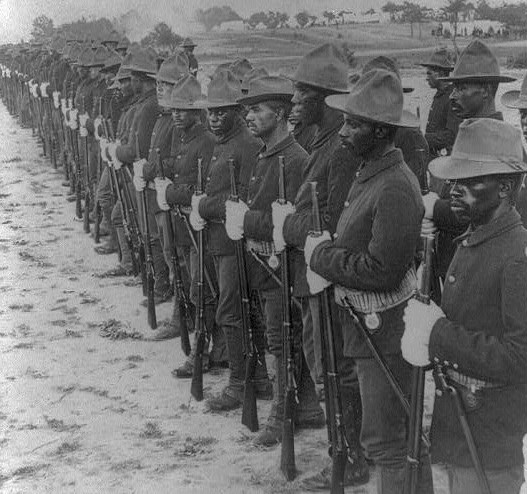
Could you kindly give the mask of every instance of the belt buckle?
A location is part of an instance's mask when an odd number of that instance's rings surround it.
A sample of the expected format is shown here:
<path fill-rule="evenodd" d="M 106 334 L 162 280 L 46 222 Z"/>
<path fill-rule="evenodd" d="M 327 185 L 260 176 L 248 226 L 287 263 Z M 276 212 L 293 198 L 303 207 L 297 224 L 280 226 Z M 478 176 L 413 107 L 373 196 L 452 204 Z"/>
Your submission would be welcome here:
<path fill-rule="evenodd" d="M 364 322 L 366 327 L 370 332 L 371 333 L 375 333 L 380 327 L 382 322 L 379 314 L 375 312 L 373 312 L 364 315 Z"/>

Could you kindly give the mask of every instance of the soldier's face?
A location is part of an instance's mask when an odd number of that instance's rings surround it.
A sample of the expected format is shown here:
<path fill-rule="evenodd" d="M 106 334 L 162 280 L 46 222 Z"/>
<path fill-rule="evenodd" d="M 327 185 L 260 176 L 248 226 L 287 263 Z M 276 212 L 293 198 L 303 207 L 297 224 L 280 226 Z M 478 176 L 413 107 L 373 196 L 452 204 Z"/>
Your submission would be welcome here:
<path fill-rule="evenodd" d="M 187 130 L 193 126 L 196 122 L 196 112 L 199 116 L 199 110 L 188 110 L 174 109 L 172 113 L 172 117 L 176 128 L 182 130 Z"/>
<path fill-rule="evenodd" d="M 322 118 L 325 106 L 324 98 L 322 94 L 311 88 L 301 84 L 296 84 L 294 93 L 291 101 L 301 115 L 302 120 L 305 125 L 317 124 Z"/>
<path fill-rule="evenodd" d="M 344 117 L 344 123 L 339 132 L 340 141 L 342 146 L 349 149 L 355 154 L 362 157 L 366 156 L 374 149 L 376 142 L 374 129 L 374 125 L 370 122 L 345 114 Z"/>
<path fill-rule="evenodd" d="M 120 89 L 123 95 L 124 96 L 128 96 L 132 94 L 133 90 L 130 77 L 125 79 L 120 80 Z"/>
<path fill-rule="evenodd" d="M 520 111 L 520 118 L 521 128 L 524 136 L 527 140 L 527 109 L 523 109 L 521 110 Z"/>
<path fill-rule="evenodd" d="M 274 132 L 278 125 L 279 117 L 269 106 L 264 103 L 260 103 L 249 106 L 249 110 L 246 116 L 247 125 L 250 131 L 254 136 L 262 138 L 269 136 Z"/>
<path fill-rule="evenodd" d="M 458 83 L 454 83 L 454 87 L 450 97 L 451 106 L 454 113 L 457 116 L 463 119 L 469 118 L 478 114 L 480 110 L 485 104 L 488 93 L 482 85 L 465 82 L 460 82 Z"/>
<path fill-rule="evenodd" d="M 79 66 L 78 69 L 79 76 L 82 78 L 86 78 L 88 75 L 89 71 L 87 67 L 85 67 Z"/>
<path fill-rule="evenodd" d="M 210 108 L 208 114 L 208 118 L 210 130 L 216 135 L 220 136 L 225 134 L 233 127 L 235 119 L 237 113 L 235 109 L 231 107 L 221 107 L 219 108 Z"/>
<path fill-rule="evenodd" d="M 131 86 L 134 93 L 135 94 L 140 94 L 142 90 L 142 84 L 143 84 L 141 79 L 133 75 L 132 74 L 131 81 Z"/>
<path fill-rule="evenodd" d="M 289 116 L 289 122 L 295 127 L 300 124 L 302 123 L 302 115 L 301 111 L 302 109 L 301 105 L 295 104 L 293 106 Z"/>
<path fill-rule="evenodd" d="M 96 79 L 99 75 L 100 71 L 100 67 L 90 67 L 89 71 L 90 79 Z"/>
<path fill-rule="evenodd" d="M 438 71 L 434 69 L 429 67 L 426 71 L 426 80 L 430 88 L 435 89 L 437 89 L 440 85 L 440 81 L 438 81 L 438 79 L 441 75 Z"/>
<path fill-rule="evenodd" d="M 473 226 L 477 226 L 485 224 L 489 221 L 500 204 L 501 200 L 500 195 L 500 179 L 496 176 L 484 176 L 452 181 L 450 193 L 450 202 L 452 210 L 457 218 L 465 221 L 469 220 Z"/>
<path fill-rule="evenodd" d="M 166 82 L 160 81 L 156 81 L 156 90 L 157 98 L 158 102 L 162 100 L 164 98 L 168 97 L 173 86 L 172 84 Z"/>

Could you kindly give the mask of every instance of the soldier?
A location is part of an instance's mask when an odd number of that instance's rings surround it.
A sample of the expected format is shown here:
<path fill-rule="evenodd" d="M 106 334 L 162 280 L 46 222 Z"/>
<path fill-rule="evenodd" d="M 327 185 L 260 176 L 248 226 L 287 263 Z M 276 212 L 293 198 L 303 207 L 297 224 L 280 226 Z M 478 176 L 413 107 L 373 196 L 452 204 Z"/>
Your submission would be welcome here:
<path fill-rule="evenodd" d="M 292 87 L 290 80 L 280 77 L 267 76 L 253 80 L 249 85 L 248 94 L 237 101 L 249 108 L 246 118 L 249 129 L 254 136 L 262 139 L 264 146 L 260 152 L 249 183 L 247 202 L 226 202 L 226 231 L 231 240 L 239 240 L 245 235 L 248 252 L 273 268 L 273 260 L 278 258 L 273 242 L 272 211 L 271 206 L 278 196 L 279 156 L 283 156 L 285 165 L 286 197 L 294 198 L 302 181 L 302 173 L 308 161 L 308 155 L 287 131 L 288 115 L 291 107 Z M 264 311 L 269 352 L 273 355 L 275 375 L 273 398 L 273 404 L 266 425 L 252 442 L 256 445 L 271 446 L 281 441 L 284 414 L 285 372 L 283 349 L 283 334 L 282 330 L 283 312 L 282 291 L 264 268 L 256 263 L 249 272 L 249 288 L 257 291 Z M 297 372 L 298 402 L 295 412 L 295 422 L 299 427 L 310 428 L 324 427 L 324 414 L 318 402 L 314 384 L 302 353 L 294 352 L 301 357 L 296 361 Z M 301 349 L 302 324 L 300 311 L 294 311 L 292 320 L 297 348 Z M 275 271 L 280 266 L 274 266 Z"/>
<path fill-rule="evenodd" d="M 241 407 L 244 394 L 245 368 L 242 340 L 242 326 L 240 300 L 240 289 L 238 281 L 238 268 L 233 241 L 228 238 L 224 225 L 225 217 L 225 200 L 230 196 L 229 160 L 234 160 L 240 199 L 246 200 L 247 188 L 261 142 L 251 135 L 240 114 L 242 110 L 237 100 L 242 96 L 240 83 L 230 71 L 222 70 L 209 83 L 207 98 L 203 105 L 209 112 L 209 127 L 217 139 L 209 168 L 205 171 L 206 179 L 205 193 L 201 196 L 193 195 L 190 222 L 195 230 L 203 229 L 207 225 L 207 249 L 213 257 L 219 288 L 219 297 L 216 315 L 216 323 L 223 329 L 227 342 L 230 372 L 228 385 L 216 396 L 210 397 L 207 401 L 209 408 L 213 411 L 225 411 Z M 257 365 L 257 374 L 254 379 L 258 399 L 271 399 L 272 392 L 264 359 L 262 365 Z M 263 333 L 254 340 L 261 343 Z"/>
<path fill-rule="evenodd" d="M 172 218 L 174 237 L 171 241 L 176 243 L 178 253 L 185 261 L 190 277 L 190 300 L 195 306 L 197 302 L 198 280 L 198 258 L 188 231 L 188 214 L 190 210 L 192 196 L 197 183 L 198 167 L 198 159 L 202 160 L 203 169 L 208 168 L 215 144 L 214 136 L 205 127 L 202 122 L 202 110 L 198 103 L 204 99 L 199 82 L 192 75 L 187 74 L 176 83 L 170 95 L 161 104 L 171 109 L 174 122 L 170 155 L 165 164 L 166 179 L 156 178 L 155 180 L 158 203 L 162 211 L 168 211 L 171 206 L 175 208 Z M 204 322 L 213 342 L 213 348 L 209 357 L 208 344 L 205 348 L 203 358 L 203 368 L 205 372 L 214 367 L 223 366 L 227 360 L 225 340 L 220 327 L 215 326 L 215 318 L 217 302 L 208 284 L 204 284 Z M 191 352 L 184 364 L 172 372 L 173 377 L 186 378 L 192 377 L 197 339 L 192 344 Z M 217 285 L 213 261 L 206 249 L 204 255 L 204 262 L 215 289 Z M 178 313 L 172 317 L 179 318 Z"/>
<path fill-rule="evenodd" d="M 527 74 L 522 82 L 521 91 L 509 91 L 504 94 L 501 98 L 501 103 L 505 106 L 509 108 L 517 109 L 519 112 L 521 129 L 525 138 L 527 138 Z"/>
<path fill-rule="evenodd" d="M 482 117 L 503 120 L 501 112 L 496 112 L 495 101 L 495 96 L 499 83 L 512 82 L 515 78 L 501 75 L 498 60 L 486 45 L 479 40 L 474 40 L 462 52 L 455 66 L 452 75 L 441 80 L 453 83 L 453 89 L 450 97 L 452 109 L 455 115 L 461 119 Z M 423 197 L 425 212 L 423 223 L 423 234 L 438 232 L 436 268 L 436 274 L 443 284 L 447 270 L 456 248 L 453 239 L 463 233 L 467 227 L 467 223 L 455 215 L 451 209 L 449 197 L 449 184 L 440 183 L 434 187 L 437 192 L 431 192 Z M 439 301 L 440 295 L 436 294 L 435 300 Z"/>
<path fill-rule="evenodd" d="M 182 47 L 188 58 L 189 66 L 188 65 L 189 73 L 195 77 L 197 76 L 198 68 L 198 63 L 196 58 L 193 52 L 195 47 L 198 46 L 188 37 L 183 40 Z"/>
<path fill-rule="evenodd" d="M 455 139 L 459 122 L 459 118 L 454 115 L 450 102 L 450 95 L 452 91 L 452 85 L 440 79 L 444 77 L 447 77 L 454 68 L 452 63 L 450 54 L 446 48 L 441 48 L 434 52 L 428 62 L 419 64 L 426 68 L 426 79 L 430 88 L 436 90 L 429 113 L 426 128 L 425 137 L 429 146 L 431 156 L 439 156 L 443 151 L 447 154 L 449 154 Z"/>
<path fill-rule="evenodd" d="M 342 94 L 348 92 L 347 81 L 348 65 L 343 53 L 332 44 L 325 44 L 313 50 L 304 57 L 292 78 L 294 83 L 294 92 L 292 103 L 301 107 L 302 119 L 305 125 L 316 125 L 317 131 L 311 146 L 312 152 L 302 177 L 303 182 L 294 201 L 294 209 L 289 205 L 273 207 L 274 243 L 279 251 L 285 244 L 302 250 L 307 236 L 312 227 L 312 206 L 309 181 L 317 181 L 323 220 L 333 232 L 345 199 L 331 195 L 342 179 L 341 175 L 344 165 L 348 164 L 347 174 L 352 173 L 350 161 L 358 167 L 359 163 L 348 151 L 341 148 L 338 132 L 344 121 L 340 112 L 326 105 L 324 97 L 334 94 Z M 360 427 L 360 397 L 357 380 L 354 376 L 354 360 L 342 354 L 342 335 L 339 320 L 335 319 L 333 324 L 337 353 L 337 358 L 346 433 L 354 455 L 358 460 L 346 464 L 345 485 L 365 484 L 369 478 L 368 468 L 361 450 L 358 438 Z M 303 337 L 303 350 L 314 381 L 321 381 L 323 370 L 320 342 L 320 326 L 318 297 L 310 295 L 307 283 L 305 263 L 300 260 L 295 267 L 294 294 L 302 299 Z M 310 489 L 327 489 L 331 484 L 331 464 L 320 472 L 304 481 L 304 487 Z"/>
<path fill-rule="evenodd" d="M 334 283 L 336 303 L 345 307 L 347 299 L 362 323 L 372 335 L 405 393 L 409 393 L 411 368 L 401 357 L 400 341 L 404 328 L 402 317 L 407 300 L 413 295 L 416 277 L 414 258 L 423 210 L 418 181 L 404 162 L 401 151 L 393 145 L 397 128 L 419 126 L 418 119 L 403 110 L 403 93 L 400 80 L 394 73 L 381 69 L 365 72 L 348 95 L 332 95 L 325 99 L 329 106 L 344 113 L 345 119 L 339 134 L 343 144 L 350 147 L 361 160 L 337 226 L 333 241 L 328 231 L 319 237 L 307 236 L 304 252 L 310 290 L 314 295 Z M 380 367 L 371 354 L 348 311 L 340 308 L 339 313 L 343 328 L 344 353 L 355 358 L 363 409 L 361 441 L 369 458 L 375 462 L 378 470 L 378 493 L 400 493 L 403 489 L 406 461 L 406 414 Z M 430 463 L 424 463 L 419 493 L 432 492 Z"/>
<path fill-rule="evenodd" d="M 453 386 L 461 398 L 471 432 L 492 493 L 517 493 L 523 480 L 522 436 L 527 432 L 527 307 L 527 233 L 513 204 L 527 167 L 524 161 L 520 131 L 505 123 L 492 119 L 466 119 L 461 125 L 451 156 L 432 160 L 429 171 L 440 178 L 451 181 L 451 206 L 454 214 L 468 221 L 468 230 L 456 240 L 458 247 L 448 271 L 440 309 L 433 302 L 428 306 L 412 299 L 405 311 L 406 328 L 402 342 L 402 350 L 405 360 L 417 366 L 427 365 L 431 361 L 443 369 L 447 385 Z M 459 419 L 459 412 L 446 391 L 435 399 L 431 432 L 433 461 L 447 464 L 451 494 L 474 494 L 482 492 Z"/>

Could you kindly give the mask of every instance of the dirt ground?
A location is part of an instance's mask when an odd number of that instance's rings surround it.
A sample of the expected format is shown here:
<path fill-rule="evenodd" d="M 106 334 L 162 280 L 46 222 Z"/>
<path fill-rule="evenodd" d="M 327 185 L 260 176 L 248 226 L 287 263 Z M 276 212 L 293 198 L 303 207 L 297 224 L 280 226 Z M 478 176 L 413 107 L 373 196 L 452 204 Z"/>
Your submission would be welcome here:
<path fill-rule="evenodd" d="M 234 493 L 300 493 L 299 480 L 318 470 L 326 463 L 327 439 L 325 430 L 298 432 L 295 444 L 298 479 L 288 484 L 279 472 L 279 447 L 261 451 L 251 445 L 252 434 L 240 424 L 241 411 L 215 416 L 189 396 L 190 381 L 172 379 L 170 371 L 184 361 L 179 340 L 160 342 L 151 341 L 140 287 L 129 279 L 101 279 L 93 276 L 115 265 L 116 257 L 95 255 L 92 238 L 82 232 L 82 224 L 74 218 L 74 203 L 66 202 L 67 189 L 61 185 L 62 173 L 53 170 L 28 130 L 21 128 L 0 104 L 0 350 L 3 359 L 0 368 L 0 493 Z M 407 100 L 410 110 L 419 106 L 424 123 L 431 99 L 421 72 L 413 70 L 403 72 L 403 77 L 418 89 Z M 226 371 L 205 375 L 205 396 L 220 390 L 226 378 Z M 374 493 L 374 480 L 368 486 L 345 490 L 349 493 Z M 445 477 L 436 469 L 437 492 L 445 493 Z M 169 317 L 170 303 L 158 306 L 158 320 Z M 268 413 L 270 402 L 259 402 L 259 416 L 262 423 Z M 428 386 L 426 408 L 429 419 L 434 390 Z M 118 339 L 103 337 L 112 328 Z M 506 114 L 517 125 L 514 113 Z M 505 89 L 519 88 L 519 81 Z"/>

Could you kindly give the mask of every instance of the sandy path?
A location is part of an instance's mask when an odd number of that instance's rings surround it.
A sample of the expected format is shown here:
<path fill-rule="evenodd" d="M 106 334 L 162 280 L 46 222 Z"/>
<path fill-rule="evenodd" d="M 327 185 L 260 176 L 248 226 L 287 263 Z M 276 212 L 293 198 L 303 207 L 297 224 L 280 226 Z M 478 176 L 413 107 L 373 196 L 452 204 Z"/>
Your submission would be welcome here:
<path fill-rule="evenodd" d="M 61 184 L 62 174 L 53 170 L 47 160 L 42 157 L 30 130 L 21 129 L 0 105 L 0 351 L 3 355 L 0 370 L 0 441 L 1 447 L 0 492 L 5 493 L 237 493 L 299 493 L 298 480 L 287 484 L 279 473 L 279 448 L 262 451 L 251 447 L 251 435 L 240 423 L 240 411 L 221 416 L 207 413 L 203 404 L 190 399 L 189 381 L 174 380 L 169 372 L 184 360 L 178 341 L 158 342 L 148 341 L 151 331 L 146 324 L 146 309 L 139 306 L 142 296 L 139 286 L 128 286 L 120 280 L 102 280 L 92 275 L 114 266 L 115 258 L 95 255 L 91 238 L 82 232 L 82 224 L 74 219 L 74 204 L 65 202 L 66 190 Z M 299 480 L 322 467 L 326 459 L 326 431 L 299 431 L 295 445 Z M 119 321 L 124 330 L 140 338 L 116 340 L 100 337 L 100 326 L 111 319 Z M 205 394 L 220 390 L 225 373 L 205 375 Z M 158 308 L 158 320 L 168 317 L 171 307 L 167 303 Z M 374 492 L 374 481 L 369 486 L 345 491 L 366 494 Z M 269 402 L 259 402 L 260 421 L 268 415 Z M 414 108 L 424 88 L 420 87 L 410 102 Z M 422 104 L 422 114 L 425 119 L 427 110 Z"/>

